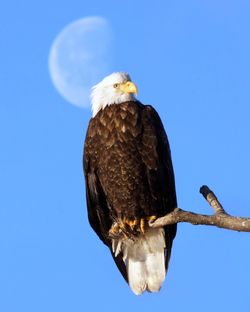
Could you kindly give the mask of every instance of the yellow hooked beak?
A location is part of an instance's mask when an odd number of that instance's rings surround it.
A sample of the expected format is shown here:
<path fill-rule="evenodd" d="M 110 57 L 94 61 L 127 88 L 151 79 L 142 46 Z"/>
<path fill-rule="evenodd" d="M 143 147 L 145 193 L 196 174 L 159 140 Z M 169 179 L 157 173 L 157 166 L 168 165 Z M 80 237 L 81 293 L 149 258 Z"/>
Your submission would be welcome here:
<path fill-rule="evenodd" d="M 136 93 L 134 94 L 138 95 L 138 91 L 136 86 L 133 82 L 129 81 L 119 84 L 119 88 L 122 92 L 127 93 Z"/>

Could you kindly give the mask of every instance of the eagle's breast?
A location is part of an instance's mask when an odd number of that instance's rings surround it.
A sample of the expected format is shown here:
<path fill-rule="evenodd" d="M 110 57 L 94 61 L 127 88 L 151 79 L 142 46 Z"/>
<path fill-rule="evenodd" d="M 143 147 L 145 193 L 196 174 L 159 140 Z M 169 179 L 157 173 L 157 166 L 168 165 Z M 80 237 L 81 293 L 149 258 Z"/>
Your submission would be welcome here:
<path fill-rule="evenodd" d="M 147 161 L 153 168 L 152 160 L 155 159 L 156 147 L 156 143 L 151 138 L 150 129 L 143 129 L 142 124 L 142 105 L 137 102 L 127 102 L 121 104 L 111 105 L 100 111 L 91 121 L 88 132 L 90 137 L 88 144 L 93 147 L 88 152 L 95 154 L 94 158 L 90 155 L 98 174 L 99 179 L 105 193 L 113 218 L 121 218 L 125 216 L 128 218 L 142 217 L 152 213 L 152 210 L 156 209 L 156 204 L 155 199 L 151 197 L 147 177 Z M 145 148 L 148 152 L 143 152 Z"/>

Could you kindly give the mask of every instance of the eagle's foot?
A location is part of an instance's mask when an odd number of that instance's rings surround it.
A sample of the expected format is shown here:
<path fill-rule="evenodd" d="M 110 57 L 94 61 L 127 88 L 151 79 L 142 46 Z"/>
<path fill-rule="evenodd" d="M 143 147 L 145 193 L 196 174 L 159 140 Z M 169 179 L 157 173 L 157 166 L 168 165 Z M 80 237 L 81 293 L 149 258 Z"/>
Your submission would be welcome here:
<path fill-rule="evenodd" d="M 132 233 L 133 236 L 134 234 L 134 229 L 137 224 L 137 220 L 133 220 L 124 218 L 122 219 L 121 219 L 117 222 L 113 223 L 112 226 L 109 231 L 109 237 L 112 238 L 119 238 L 123 237 L 126 238 L 130 238 Z"/>
<path fill-rule="evenodd" d="M 122 236 L 125 238 L 133 238 L 141 234 L 145 234 L 145 230 L 148 226 L 148 223 L 153 221 L 158 217 L 154 216 L 148 216 L 148 217 L 137 219 L 133 219 L 123 218 L 121 219 L 117 222 L 113 223 L 111 228 L 109 231 L 109 237 L 112 238 L 119 238 Z"/>

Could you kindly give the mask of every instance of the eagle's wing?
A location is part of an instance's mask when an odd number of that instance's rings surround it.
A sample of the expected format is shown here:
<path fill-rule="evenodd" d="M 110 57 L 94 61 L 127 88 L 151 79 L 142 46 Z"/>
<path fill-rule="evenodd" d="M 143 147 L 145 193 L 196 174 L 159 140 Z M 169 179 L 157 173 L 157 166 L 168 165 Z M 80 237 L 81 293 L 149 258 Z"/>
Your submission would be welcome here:
<path fill-rule="evenodd" d="M 90 160 L 89 153 L 88 154 L 89 148 L 92 145 L 91 138 L 92 125 L 91 122 L 87 132 L 86 139 L 84 149 L 84 155 L 83 164 L 85 177 L 86 189 L 87 207 L 89 223 L 94 230 L 98 236 L 109 248 L 113 258 L 119 270 L 127 283 L 127 274 L 125 265 L 122 258 L 121 254 L 115 256 L 112 249 L 111 242 L 108 238 L 108 234 L 112 223 L 109 216 L 109 210 L 107 202 L 100 182 L 96 173 L 95 167 L 90 167 L 90 161 L 95 162 L 92 154 L 92 160 Z"/>
<path fill-rule="evenodd" d="M 142 139 L 144 148 L 141 149 L 142 158 L 146 166 L 148 182 L 152 196 L 158 199 L 160 204 L 160 215 L 165 215 L 177 207 L 177 202 L 176 195 L 174 174 L 171 157 L 171 153 L 167 136 L 160 118 L 158 114 L 152 106 L 147 105 L 144 109 L 142 115 L 143 131 L 143 135 Z M 165 226 L 166 254 L 166 270 L 171 253 L 172 242 L 176 234 L 177 227 L 175 223 L 174 225 Z M 148 148 L 152 149 L 150 153 L 148 153 Z"/>

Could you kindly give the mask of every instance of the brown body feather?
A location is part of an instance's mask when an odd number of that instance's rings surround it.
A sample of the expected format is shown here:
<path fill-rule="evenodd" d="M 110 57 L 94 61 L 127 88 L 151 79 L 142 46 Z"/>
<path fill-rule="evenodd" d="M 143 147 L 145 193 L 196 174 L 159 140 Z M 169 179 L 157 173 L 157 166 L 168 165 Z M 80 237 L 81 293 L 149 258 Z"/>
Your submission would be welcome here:
<path fill-rule="evenodd" d="M 124 219 L 137 220 L 153 216 L 160 217 L 177 207 L 174 176 L 169 145 L 167 137 L 160 119 L 156 111 L 150 106 L 146 106 L 138 102 L 126 102 L 124 103 L 107 106 L 91 119 L 88 127 L 84 149 L 84 169 L 86 185 L 87 201 L 89 222 L 99 237 L 110 249 L 114 259 L 123 276 L 127 281 L 126 270 L 121 255 L 115 257 L 112 250 L 109 232 L 112 225 Z M 176 233 L 176 225 L 165 226 L 166 254 L 166 267 L 167 267 L 171 251 L 172 242 Z"/>

